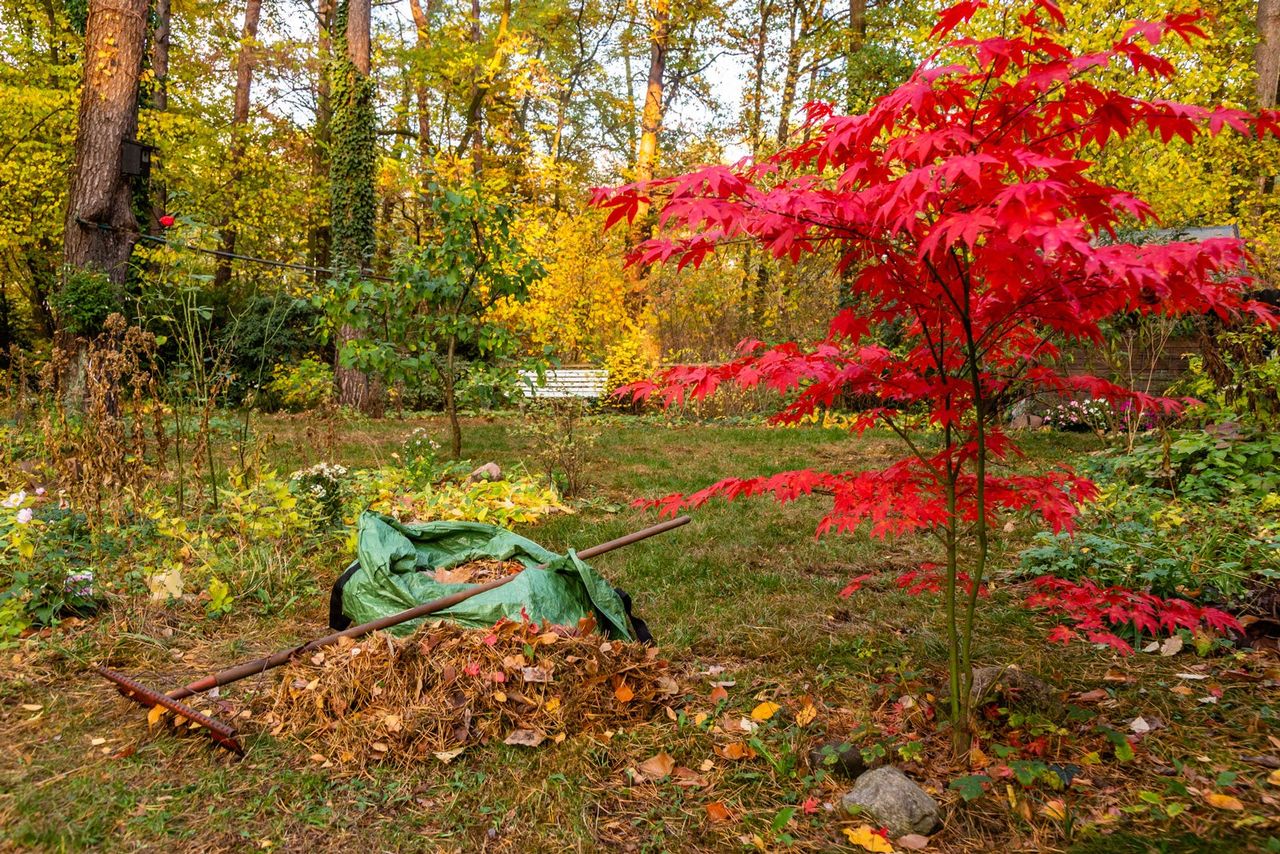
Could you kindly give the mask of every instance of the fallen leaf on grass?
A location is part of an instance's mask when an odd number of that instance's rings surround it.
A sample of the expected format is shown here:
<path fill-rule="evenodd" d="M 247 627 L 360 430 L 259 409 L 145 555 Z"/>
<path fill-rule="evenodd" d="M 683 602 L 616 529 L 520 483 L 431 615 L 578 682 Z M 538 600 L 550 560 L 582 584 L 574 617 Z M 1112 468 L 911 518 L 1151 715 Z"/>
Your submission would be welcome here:
<path fill-rule="evenodd" d="M 1105 689 L 1098 688 L 1077 695 L 1075 699 L 1081 702 L 1099 702 L 1108 699 L 1110 695 Z"/>
<path fill-rule="evenodd" d="M 1267 782 L 1271 785 L 1280 787 L 1280 769 L 1271 771 L 1267 778 Z"/>
<path fill-rule="evenodd" d="M 511 732 L 504 740 L 504 744 L 516 746 L 537 747 L 545 740 L 546 736 L 541 730 L 517 729 Z"/>
<path fill-rule="evenodd" d="M 628 703 L 634 696 L 634 691 L 627 685 L 625 681 L 621 681 L 615 689 L 614 693 L 617 700 L 622 703 Z"/>
<path fill-rule="evenodd" d="M 712 703 L 718 703 L 728 699 L 728 692 L 723 686 L 717 685 L 711 690 L 710 699 Z"/>
<path fill-rule="evenodd" d="M 438 751 L 434 753 L 434 756 L 443 763 L 447 764 L 460 755 L 465 751 L 465 747 L 460 747 L 446 751 Z"/>
<path fill-rule="evenodd" d="M 1221 809 L 1233 811 L 1244 811 L 1244 804 L 1238 799 L 1232 796 L 1214 792 L 1209 792 L 1204 795 L 1204 800 L 1211 806 Z"/>
<path fill-rule="evenodd" d="M 923 850 L 929 845 L 929 838 L 919 834 L 908 834 L 895 839 L 895 844 L 903 848 L 910 850 Z"/>
<path fill-rule="evenodd" d="M 1205 680 L 1211 677 L 1205 674 L 1185 672 L 1180 672 L 1175 674 L 1179 678 L 1189 680 Z"/>
<path fill-rule="evenodd" d="M 703 805 L 710 820 L 717 823 L 728 821 L 732 817 L 730 812 L 721 802 L 714 802 Z"/>
<path fill-rule="evenodd" d="M 662 751 L 640 764 L 639 769 L 642 774 L 651 779 L 659 779 L 671 775 L 675 767 L 675 761 L 667 752 Z"/>
<path fill-rule="evenodd" d="M 762 702 L 754 708 L 751 714 L 751 718 L 756 721 L 762 722 L 770 719 L 782 708 L 779 704 L 772 702 Z"/>
<path fill-rule="evenodd" d="M 148 727 L 155 727 L 167 712 L 167 710 L 164 706 L 157 704 L 148 712 Z"/>
<path fill-rule="evenodd" d="M 892 854 L 893 846 L 886 838 L 878 833 L 869 825 L 862 825 L 856 828 L 844 828 L 843 832 L 851 844 L 857 845 L 869 852 L 882 852 L 886 854 Z"/>
<path fill-rule="evenodd" d="M 724 758 L 734 761 L 746 759 L 752 759 L 756 757 L 756 751 L 750 746 L 743 742 L 732 742 L 722 747 L 717 747 L 716 752 Z"/>
<path fill-rule="evenodd" d="M 673 777 L 675 785 L 688 788 L 700 788 L 708 785 L 707 780 L 699 774 L 691 769 L 683 766 L 674 768 Z"/>
<path fill-rule="evenodd" d="M 1131 677 L 1117 668 L 1112 667 L 1108 669 L 1103 678 L 1104 682 L 1125 683 L 1131 681 Z"/>
<path fill-rule="evenodd" d="M 43 709 L 43 704 L 25 703 L 20 705 L 22 709 L 29 712 L 37 712 Z"/>
<path fill-rule="evenodd" d="M 817 709 L 814 704 L 810 703 L 802 708 L 796 715 L 796 724 L 802 727 L 806 726 L 815 720 L 817 715 Z"/>

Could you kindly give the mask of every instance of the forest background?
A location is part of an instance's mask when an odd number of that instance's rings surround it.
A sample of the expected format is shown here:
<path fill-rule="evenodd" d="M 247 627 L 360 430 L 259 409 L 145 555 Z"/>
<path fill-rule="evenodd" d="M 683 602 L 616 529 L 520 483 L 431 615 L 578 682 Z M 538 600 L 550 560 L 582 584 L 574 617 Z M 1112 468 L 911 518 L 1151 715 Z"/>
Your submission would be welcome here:
<path fill-rule="evenodd" d="M 624 267 L 627 250 L 651 233 L 651 217 L 604 234 L 601 213 L 588 207 L 589 188 L 767 154 L 805 134 L 804 104 L 819 99 L 856 112 L 903 80 L 922 57 L 935 5 L 843 0 L 540 0 L 536 2 L 417 0 L 371 4 L 367 63 L 372 111 L 352 154 L 346 103 L 351 36 L 347 22 L 363 0 L 160 0 L 147 6 L 135 138 L 151 148 L 150 176 L 129 182 L 138 237 L 127 273 L 105 287 L 68 278 L 67 226 L 81 85 L 86 72 L 84 31 L 95 4 L 78 0 L 0 0 L 0 348 L 46 353 L 58 334 L 92 335 L 111 310 L 161 334 L 161 352 L 180 356 L 182 329 L 199 326 L 208 366 L 224 375 L 222 398 L 313 396 L 329 384 L 336 343 L 351 342 L 353 325 L 374 341 L 348 348 L 347 361 L 378 373 L 400 407 L 435 407 L 449 384 L 404 379 L 444 373 L 440 330 L 423 320 L 463 306 L 435 290 L 424 248 L 464 240 L 481 207 L 487 231 L 475 246 L 506 264 L 518 256 L 525 268 L 494 286 L 496 269 L 481 270 L 486 298 L 465 308 L 485 318 L 484 331 L 457 339 L 459 393 L 492 405 L 494 353 L 610 367 L 614 385 L 635 378 L 658 361 L 715 361 L 747 335 L 768 340 L 808 337 L 839 297 L 832 256 L 819 251 L 794 264 L 768 257 L 750 246 L 720 254 L 699 269 Z M 1276 213 L 1269 148 L 1226 135 L 1189 144 L 1138 138 L 1107 150 L 1102 177 L 1151 200 L 1166 227 L 1236 226 L 1271 270 Z M 1250 108 L 1275 104 L 1280 16 L 1268 3 L 1211 0 L 1211 48 L 1164 47 L 1183 73 L 1135 95 Z M 1162 2 L 1120 6 L 1088 0 L 1066 7 L 1079 47 L 1108 43 L 1132 20 L 1173 12 Z M 373 173 L 373 192 L 345 198 L 338 187 L 346 158 L 354 156 Z M 366 222 L 372 237 L 357 237 L 359 264 L 344 264 L 340 245 L 349 221 Z M 296 265 L 285 268 L 213 254 L 213 250 Z M 338 379 L 339 402 L 368 406 Z M 105 66 L 116 36 L 94 47 Z M 341 268 L 358 266 L 365 275 L 342 281 Z M 425 342 L 417 361 L 404 342 Z"/>

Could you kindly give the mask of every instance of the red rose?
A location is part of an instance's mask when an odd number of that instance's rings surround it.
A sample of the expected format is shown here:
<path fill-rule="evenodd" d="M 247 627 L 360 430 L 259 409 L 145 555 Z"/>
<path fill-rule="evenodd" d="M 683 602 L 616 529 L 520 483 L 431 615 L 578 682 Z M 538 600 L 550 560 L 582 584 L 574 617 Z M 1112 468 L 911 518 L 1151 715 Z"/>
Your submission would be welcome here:
<path fill-rule="evenodd" d="M 172 227 L 175 223 L 175 217 L 171 215 L 165 215 L 160 217 L 158 221 L 161 226 L 167 228 Z"/>

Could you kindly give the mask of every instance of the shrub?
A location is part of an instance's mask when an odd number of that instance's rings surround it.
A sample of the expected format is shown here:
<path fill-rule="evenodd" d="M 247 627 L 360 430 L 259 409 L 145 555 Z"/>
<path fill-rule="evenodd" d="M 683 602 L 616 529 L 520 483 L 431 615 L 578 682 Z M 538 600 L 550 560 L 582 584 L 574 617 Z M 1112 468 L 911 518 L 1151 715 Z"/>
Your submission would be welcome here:
<path fill-rule="evenodd" d="M 95 336 L 102 332 L 107 317 L 123 309 L 116 290 L 105 273 L 89 270 L 73 269 L 68 271 L 63 286 L 50 298 L 50 304 L 62 327 L 76 336 L 85 337 Z"/>
<path fill-rule="evenodd" d="M 343 508 L 348 491 L 347 481 L 348 471 L 346 467 L 340 465 L 321 462 L 309 468 L 293 472 L 290 477 L 291 491 L 301 499 L 314 508 L 317 517 L 332 524 L 341 521 Z"/>
<path fill-rule="evenodd" d="M 329 364 L 310 358 L 305 358 L 293 366 L 277 365 L 273 370 L 269 390 L 283 408 L 291 412 L 301 412 L 329 406 L 333 400 L 334 386 L 334 370 Z"/>
<path fill-rule="evenodd" d="M 523 432 L 532 442 L 535 456 L 549 483 L 554 485 L 564 497 L 577 495 L 582 489 L 590 452 L 599 434 L 586 419 L 587 404 L 583 400 L 575 398 L 540 400 L 529 406 Z"/>

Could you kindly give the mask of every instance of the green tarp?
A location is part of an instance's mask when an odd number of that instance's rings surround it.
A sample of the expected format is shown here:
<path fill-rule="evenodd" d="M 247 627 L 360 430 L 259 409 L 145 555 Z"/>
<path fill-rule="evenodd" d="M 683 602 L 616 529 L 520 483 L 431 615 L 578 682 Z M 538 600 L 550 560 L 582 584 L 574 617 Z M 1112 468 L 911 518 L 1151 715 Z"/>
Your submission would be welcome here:
<path fill-rule="evenodd" d="M 380 513 L 364 512 L 358 520 L 357 554 L 359 566 L 342 587 L 342 612 L 355 623 L 365 623 L 474 586 L 436 582 L 433 570 L 446 569 L 478 559 L 516 560 L 528 567 L 545 567 L 520 573 L 513 581 L 424 618 L 395 626 L 388 631 L 404 636 L 426 621 L 447 620 L 467 627 L 486 628 L 502 619 L 542 621 L 571 627 L 593 613 L 599 628 L 615 639 L 634 639 L 620 596 L 593 568 L 578 558 L 573 551 L 561 556 L 530 540 L 502 528 L 481 523 L 444 521 L 404 524 Z"/>

